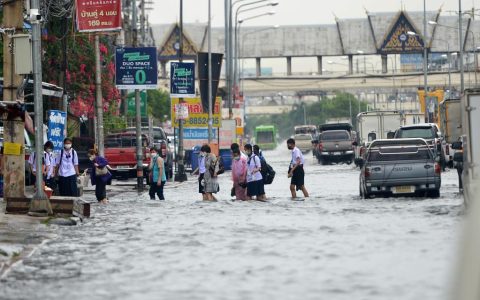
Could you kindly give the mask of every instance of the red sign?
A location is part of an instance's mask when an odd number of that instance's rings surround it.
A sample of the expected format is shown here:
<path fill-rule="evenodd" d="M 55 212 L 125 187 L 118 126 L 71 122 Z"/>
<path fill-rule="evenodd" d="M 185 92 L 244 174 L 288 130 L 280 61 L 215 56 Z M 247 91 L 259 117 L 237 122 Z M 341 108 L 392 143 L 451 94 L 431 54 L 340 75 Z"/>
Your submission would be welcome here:
<path fill-rule="evenodd" d="M 77 31 L 82 32 L 104 31 L 121 30 L 121 4 L 122 0 L 76 0 L 76 15 Z"/>

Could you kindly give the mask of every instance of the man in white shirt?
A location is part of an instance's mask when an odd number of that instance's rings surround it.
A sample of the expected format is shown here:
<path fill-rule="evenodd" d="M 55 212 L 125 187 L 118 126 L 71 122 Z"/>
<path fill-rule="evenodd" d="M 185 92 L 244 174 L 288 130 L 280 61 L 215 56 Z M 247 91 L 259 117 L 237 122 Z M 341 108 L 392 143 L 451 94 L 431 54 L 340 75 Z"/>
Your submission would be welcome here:
<path fill-rule="evenodd" d="M 295 140 L 291 138 L 287 140 L 287 146 L 289 150 L 292 150 L 292 156 L 290 164 L 288 176 L 291 180 L 290 188 L 292 199 L 296 199 L 296 191 L 302 190 L 304 197 L 309 197 L 308 191 L 306 189 L 304 183 L 304 177 L 305 175 L 303 167 L 304 163 L 304 158 L 302 153 L 299 148 L 295 147 Z"/>

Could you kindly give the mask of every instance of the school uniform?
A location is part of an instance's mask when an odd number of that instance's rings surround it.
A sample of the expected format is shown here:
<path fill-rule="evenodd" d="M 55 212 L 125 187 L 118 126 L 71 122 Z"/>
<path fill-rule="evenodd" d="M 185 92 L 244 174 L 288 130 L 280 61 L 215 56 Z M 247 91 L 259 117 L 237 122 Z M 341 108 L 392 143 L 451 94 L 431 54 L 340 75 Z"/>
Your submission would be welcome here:
<path fill-rule="evenodd" d="M 63 196 L 71 196 L 76 197 L 78 196 L 77 179 L 77 175 L 75 166 L 78 166 L 78 157 L 77 152 L 73 149 L 68 149 L 70 150 L 63 149 L 58 157 L 57 156 L 56 164 L 58 168 L 59 187 L 60 195 Z"/>
<path fill-rule="evenodd" d="M 261 196 L 265 194 L 264 187 L 263 178 L 260 170 L 254 173 L 253 172 L 254 169 L 261 168 L 261 163 L 260 159 L 257 155 L 253 154 L 249 158 L 247 162 L 247 196 L 251 197 L 254 196 Z"/>
<path fill-rule="evenodd" d="M 305 175 L 303 166 L 304 164 L 304 158 L 302 153 L 300 149 L 296 147 L 292 150 L 292 156 L 291 161 L 290 168 L 292 168 L 297 164 L 297 160 L 300 159 L 300 164 L 296 166 L 295 170 L 293 172 L 291 179 L 291 185 L 295 185 L 297 191 L 301 189 L 301 188 L 304 184 L 304 177 Z"/>

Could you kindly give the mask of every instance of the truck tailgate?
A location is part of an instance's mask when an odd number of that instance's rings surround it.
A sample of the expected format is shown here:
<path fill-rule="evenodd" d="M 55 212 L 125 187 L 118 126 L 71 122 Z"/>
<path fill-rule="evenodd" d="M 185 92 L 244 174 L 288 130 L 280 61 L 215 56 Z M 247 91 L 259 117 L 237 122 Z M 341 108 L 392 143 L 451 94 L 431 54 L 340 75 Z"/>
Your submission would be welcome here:
<path fill-rule="evenodd" d="M 382 183 L 382 185 L 398 185 L 412 183 L 424 183 L 429 182 L 434 179 L 435 166 L 433 161 L 428 160 L 424 161 L 408 161 L 386 162 L 378 162 L 370 163 L 366 166 L 370 174 L 369 181 L 373 183 Z"/>
<path fill-rule="evenodd" d="M 123 166 L 132 166 L 136 165 L 136 149 L 134 148 L 106 148 L 105 151 L 105 157 L 108 161 L 109 163 L 112 167 Z"/>
<path fill-rule="evenodd" d="M 325 152 L 341 151 L 345 151 L 352 150 L 352 142 L 349 140 L 339 140 L 335 141 L 323 141 L 322 144 L 324 153 Z"/>

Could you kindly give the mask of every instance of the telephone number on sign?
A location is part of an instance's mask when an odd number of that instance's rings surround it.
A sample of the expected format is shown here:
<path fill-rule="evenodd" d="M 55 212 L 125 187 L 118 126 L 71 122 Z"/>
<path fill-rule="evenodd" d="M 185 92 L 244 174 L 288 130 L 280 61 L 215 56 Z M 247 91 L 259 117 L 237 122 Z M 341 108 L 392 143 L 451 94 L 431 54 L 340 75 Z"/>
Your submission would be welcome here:
<path fill-rule="evenodd" d="M 208 118 L 200 117 L 196 118 L 189 118 L 185 120 L 185 123 L 188 125 L 208 125 Z M 217 125 L 220 124 L 220 120 L 219 117 L 214 117 L 216 118 L 212 118 L 212 123 L 213 125 Z"/>

